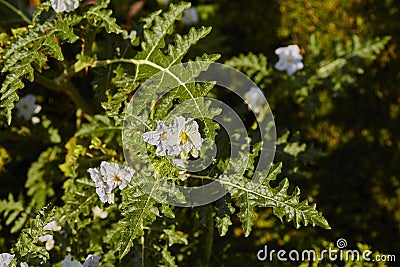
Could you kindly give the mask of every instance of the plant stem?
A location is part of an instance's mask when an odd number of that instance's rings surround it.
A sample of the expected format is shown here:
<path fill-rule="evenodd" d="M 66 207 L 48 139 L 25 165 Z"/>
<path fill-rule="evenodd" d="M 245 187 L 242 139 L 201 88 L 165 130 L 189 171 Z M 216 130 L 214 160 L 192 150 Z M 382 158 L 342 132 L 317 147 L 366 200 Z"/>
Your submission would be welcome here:
<path fill-rule="evenodd" d="M 212 252 L 213 243 L 214 235 L 214 221 L 211 214 L 211 209 L 208 209 L 207 214 L 207 225 L 204 240 L 205 244 L 204 246 L 205 250 L 204 255 L 205 253 L 205 266 L 210 266 L 210 260 Z"/>
<path fill-rule="evenodd" d="M 35 81 L 46 88 L 55 91 L 61 91 L 69 95 L 72 100 L 75 104 L 78 109 L 81 109 L 87 112 L 92 113 L 92 109 L 88 102 L 83 98 L 82 97 L 78 90 L 72 82 L 68 80 L 62 80 L 65 82 L 63 82 L 59 80 L 53 80 L 46 77 L 40 74 L 36 73 L 35 74 Z"/>
<path fill-rule="evenodd" d="M 1 3 L 10 9 L 15 13 L 21 17 L 26 23 L 31 24 L 31 20 L 20 10 L 18 9 L 14 6 L 5 0 L 0 0 L 0 4 Z"/>

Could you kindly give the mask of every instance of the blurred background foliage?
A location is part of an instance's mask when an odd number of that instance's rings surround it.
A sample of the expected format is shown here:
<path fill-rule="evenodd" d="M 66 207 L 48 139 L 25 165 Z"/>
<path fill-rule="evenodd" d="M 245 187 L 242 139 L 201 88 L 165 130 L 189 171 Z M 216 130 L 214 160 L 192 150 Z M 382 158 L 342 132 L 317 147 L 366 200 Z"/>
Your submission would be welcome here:
<path fill-rule="evenodd" d="M 191 1 L 200 13 L 200 20 L 193 26 L 208 25 L 213 27 L 213 32 L 193 49 L 189 57 L 203 53 L 220 53 L 222 62 L 240 54 L 261 53 L 267 57 L 270 67 L 278 60 L 273 51 L 278 47 L 296 43 L 302 48 L 305 69 L 311 68 L 310 39 L 315 38 L 324 57 L 332 59 L 339 44 L 345 45 L 353 42 L 352 36 L 357 35 L 361 42 L 371 38 L 391 36 L 391 40 L 373 62 L 365 61 L 363 70 L 356 75 L 356 80 L 342 84 L 339 90 L 330 88 L 328 84 L 319 84 L 309 97 L 313 104 L 311 108 L 294 95 L 293 91 L 282 91 L 278 88 L 272 88 L 274 77 L 264 80 L 264 84 L 259 84 L 271 106 L 276 120 L 277 131 L 280 135 L 290 128 L 292 140 L 307 144 L 310 154 L 315 153 L 310 161 L 300 155 L 290 169 L 290 159 L 284 159 L 284 176 L 289 176 L 291 183 L 299 186 L 302 190 L 302 196 L 317 203 L 333 230 L 308 227 L 297 230 L 290 224 L 283 224 L 272 214 L 270 209 L 260 209 L 254 229 L 250 237 L 244 239 L 238 218 L 225 237 L 214 236 L 212 261 L 214 266 L 241 266 L 260 265 L 255 253 L 266 244 L 272 249 L 305 249 L 326 247 L 328 242 L 334 243 L 339 237 L 348 240 L 348 248 L 356 248 L 358 243 L 368 245 L 372 250 L 395 255 L 400 260 L 400 134 L 400 61 L 398 57 L 400 40 L 400 2 L 393 0 L 332 0 L 322 1 L 316 0 L 270 1 L 260 0 L 238 1 L 227 0 L 211 1 Z M 63 101 L 64 95 L 28 85 L 25 91 L 48 96 L 37 101 L 49 109 L 46 113 L 53 125 L 28 128 L 20 124 L 5 132 L 5 121 L 1 120 L 0 149 L 0 197 L 7 200 L 9 191 L 16 197 L 23 192 L 27 174 L 32 162 L 53 143 L 63 142 L 73 135 L 76 125 L 69 123 L 75 115 L 70 103 Z M 136 28 L 140 18 L 160 8 L 167 9 L 160 1 L 113 0 L 112 5 L 119 24 L 127 28 Z M 24 25 L 24 21 L 0 4 L 0 26 L 3 33 L 16 25 Z M 28 16 L 37 2 L 19 0 L 12 3 Z M 193 232 L 205 230 L 193 223 L 196 218 L 187 218 L 179 227 Z M 0 251 L 6 251 L 9 246 L 8 236 L 0 236 Z M 96 47 L 106 55 L 108 50 L 113 51 L 112 42 L 104 42 L 105 46 Z M 55 166 L 63 161 L 60 151 L 50 163 Z M 83 87 L 91 86 L 84 78 L 76 77 Z M 182 265 L 190 264 L 193 255 L 181 260 Z M 181 24 L 177 31 L 187 31 L 187 26 Z M 33 136 L 44 136 L 49 137 L 34 141 Z M 7 230 L 7 226 L 3 219 L 1 227 Z M 48 133 L 35 133 L 46 128 Z M 194 246 L 201 241 L 191 240 Z M 186 251 L 181 251 L 184 255 L 191 255 Z M 278 152 L 276 160 L 282 159 Z M 285 266 L 282 262 L 275 266 Z M 41 118 L 44 124 L 47 118 Z M 55 172 L 54 177 L 61 175 Z M 290 79 L 285 85 L 290 85 Z"/>

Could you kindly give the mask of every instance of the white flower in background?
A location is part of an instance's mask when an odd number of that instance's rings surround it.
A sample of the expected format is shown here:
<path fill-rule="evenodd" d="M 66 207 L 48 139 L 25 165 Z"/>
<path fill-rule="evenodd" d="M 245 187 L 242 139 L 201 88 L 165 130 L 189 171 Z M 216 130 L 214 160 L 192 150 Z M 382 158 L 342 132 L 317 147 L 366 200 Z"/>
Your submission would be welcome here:
<path fill-rule="evenodd" d="M 79 5 L 79 0 L 51 0 L 51 3 L 52 7 L 57 13 L 67 11 L 65 12 L 69 12 L 75 10 Z"/>
<path fill-rule="evenodd" d="M 158 121 L 156 130 L 147 132 L 142 135 L 144 141 L 152 145 L 156 145 L 156 155 L 162 156 L 171 155 L 178 153 L 172 145 L 171 147 L 170 141 L 172 132 L 172 128 L 171 127 L 167 127 L 163 121 Z"/>
<path fill-rule="evenodd" d="M 100 256 L 98 256 L 94 257 L 93 255 L 89 254 L 84 263 L 83 262 L 83 266 L 80 262 L 76 261 L 72 261 L 71 256 L 69 253 L 64 259 L 62 263 L 62 267 L 97 267 L 99 266 Z"/>
<path fill-rule="evenodd" d="M 198 157 L 199 155 L 198 153 L 201 148 L 203 141 L 200 134 L 199 130 L 199 126 L 195 120 L 190 118 L 187 121 L 184 117 L 180 116 L 174 119 L 173 130 L 174 134 L 172 135 L 171 140 L 172 144 L 179 147 L 179 151 L 187 154 L 190 153 L 194 157 Z"/>
<path fill-rule="evenodd" d="M 64 259 L 62 263 L 62 267 L 82 267 L 82 264 L 79 262 L 72 261 L 71 256 L 69 253 Z"/>
<path fill-rule="evenodd" d="M 100 165 L 100 173 L 103 179 L 103 180 L 111 190 L 115 189 L 118 186 L 120 190 L 124 189 L 131 180 L 132 176 L 134 175 L 134 171 L 130 168 L 126 166 L 119 165 L 115 163 L 103 161 Z"/>
<path fill-rule="evenodd" d="M 110 187 L 104 182 L 102 178 L 99 170 L 94 168 L 89 168 L 88 171 L 92 180 L 95 182 L 96 188 L 96 192 L 103 203 L 107 203 L 112 204 L 114 203 L 114 194 L 110 191 L 112 191 L 111 187 Z"/>
<path fill-rule="evenodd" d="M 55 231 L 59 231 L 61 230 L 61 226 L 58 226 L 57 222 L 55 220 L 53 221 L 52 221 L 47 224 L 43 227 L 43 230 Z"/>
<path fill-rule="evenodd" d="M 83 267 L 97 267 L 99 266 L 100 256 L 94 256 L 90 254 L 89 254 L 87 258 L 86 257 L 84 264 L 83 262 Z"/>
<path fill-rule="evenodd" d="M 266 100 L 263 94 L 259 88 L 255 87 L 251 87 L 249 91 L 246 92 L 244 96 L 245 100 L 245 101 L 253 111 L 255 113 L 260 113 L 266 103 Z"/>
<path fill-rule="evenodd" d="M 51 250 L 54 246 L 55 242 L 53 238 L 53 235 L 46 235 L 42 236 L 39 236 L 38 239 L 40 242 L 46 242 L 45 247 L 47 251 Z"/>
<path fill-rule="evenodd" d="M 191 7 L 183 12 L 182 21 L 184 24 L 189 25 L 196 23 L 199 19 L 199 15 L 196 8 L 195 7 Z"/>
<path fill-rule="evenodd" d="M 92 209 L 92 210 L 94 217 L 98 217 L 102 219 L 104 219 L 108 216 L 108 212 L 101 209 L 101 208 L 97 206 L 93 208 Z"/>
<path fill-rule="evenodd" d="M 158 4 L 161 5 L 169 5 L 167 4 L 171 1 L 169 0 L 157 0 Z"/>
<path fill-rule="evenodd" d="M 15 256 L 15 255 L 7 253 L 1 253 L 0 256 L 0 267 L 5 267 L 9 266 L 9 265 Z"/>
<path fill-rule="evenodd" d="M 275 64 L 275 68 L 282 71 L 282 70 L 286 70 L 288 75 L 290 76 L 292 75 L 299 70 L 303 68 L 303 64 L 302 61 L 303 57 L 300 53 L 300 49 L 298 45 L 290 45 L 286 47 L 282 47 L 275 50 L 275 54 L 279 56 L 279 61 Z"/>
<path fill-rule="evenodd" d="M 27 95 L 21 98 L 15 105 L 15 106 L 17 110 L 17 115 L 18 117 L 22 117 L 26 120 L 30 120 L 33 114 L 36 114 L 40 112 L 42 106 L 34 104 L 36 99 L 35 96 L 31 94 L 27 94 Z"/>

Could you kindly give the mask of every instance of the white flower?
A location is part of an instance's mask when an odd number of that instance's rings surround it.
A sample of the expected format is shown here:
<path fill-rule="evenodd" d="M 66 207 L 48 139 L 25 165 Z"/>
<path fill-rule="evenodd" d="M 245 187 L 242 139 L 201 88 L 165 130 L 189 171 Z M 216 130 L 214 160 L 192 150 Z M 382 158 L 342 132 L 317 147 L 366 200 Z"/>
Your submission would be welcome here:
<path fill-rule="evenodd" d="M 112 191 L 112 188 L 107 185 L 103 180 L 102 178 L 99 170 L 94 168 L 89 168 L 88 171 L 92 180 L 95 182 L 96 188 L 96 192 L 103 203 L 107 203 L 112 204 L 114 203 L 114 194 L 110 191 Z"/>
<path fill-rule="evenodd" d="M 38 239 L 40 242 L 46 242 L 45 247 L 47 251 L 51 250 L 54 246 L 55 242 L 53 238 L 53 235 L 46 235 L 42 236 L 39 236 Z"/>
<path fill-rule="evenodd" d="M 184 117 L 180 116 L 175 118 L 173 124 L 167 127 L 164 122 L 160 121 L 157 122 L 158 125 L 156 130 L 147 132 L 143 134 L 143 139 L 148 143 L 157 146 L 156 154 L 162 156 L 169 155 L 173 155 L 177 156 L 181 154 L 181 158 L 188 158 L 190 152 L 193 157 L 198 157 L 203 141 L 200 134 L 198 124 L 194 119 L 190 118 L 187 121 Z M 185 162 L 174 159 L 173 161 L 175 165 L 183 167 Z"/>
<path fill-rule="evenodd" d="M 62 263 L 62 267 L 97 267 L 99 266 L 100 256 L 98 256 L 94 257 L 93 255 L 89 254 L 85 261 L 83 265 L 80 262 L 74 261 L 71 260 L 71 256 L 69 253 L 65 258 Z"/>
<path fill-rule="evenodd" d="M 167 127 L 163 121 L 158 121 L 156 130 L 147 132 L 142 135 L 144 141 L 152 145 L 156 145 L 156 155 L 162 156 L 171 155 L 179 153 L 176 149 L 177 149 L 177 147 L 171 146 L 171 141 L 170 143 L 171 135 L 173 134 L 172 130 L 174 130 L 170 127 Z"/>
<path fill-rule="evenodd" d="M 100 165 L 100 170 L 93 168 L 89 168 L 88 171 L 92 179 L 96 185 L 96 192 L 103 203 L 107 203 L 114 204 L 114 194 L 112 191 L 118 186 L 121 190 L 125 188 L 130 181 L 134 173 L 134 172 L 131 168 L 113 163 L 103 161 Z"/>
<path fill-rule="evenodd" d="M 80 262 L 76 262 L 71 260 L 71 256 L 69 253 L 64 259 L 62 263 L 62 267 L 82 267 L 82 264 Z"/>
<path fill-rule="evenodd" d="M 120 190 L 124 189 L 131 180 L 132 176 L 134 175 L 134 171 L 130 168 L 126 166 L 119 165 L 115 163 L 103 161 L 100 166 L 100 173 L 103 178 L 103 180 L 111 190 L 115 189 L 118 186 Z"/>
<path fill-rule="evenodd" d="M 15 105 L 15 106 L 17 110 L 17 115 L 18 117 L 22 117 L 26 120 L 30 120 L 33 114 L 36 114 L 40 112 L 42 106 L 34 104 L 36 99 L 35 96 L 31 94 L 27 94 L 27 95 L 21 98 Z"/>
<path fill-rule="evenodd" d="M 275 50 L 275 54 L 279 56 L 279 61 L 275 64 L 275 68 L 282 71 L 282 70 L 286 70 L 288 75 L 291 76 L 297 71 L 303 68 L 303 64 L 302 61 L 303 57 L 300 53 L 300 48 L 296 45 L 290 45 L 286 47 L 282 47 Z"/>
<path fill-rule="evenodd" d="M 196 8 L 195 7 L 191 7 L 183 12 L 182 22 L 187 25 L 190 25 L 195 23 L 198 22 L 199 18 L 199 15 Z"/>
<path fill-rule="evenodd" d="M 83 262 L 83 267 L 97 267 L 99 266 L 100 256 L 98 256 L 94 257 L 93 255 L 89 254 L 86 259 L 84 263 Z"/>
<path fill-rule="evenodd" d="M 58 231 L 62 230 L 61 229 L 61 226 L 58 226 L 57 222 L 55 220 L 53 221 L 52 221 L 47 224 L 43 227 L 43 230 Z"/>
<path fill-rule="evenodd" d="M 97 207 L 92 208 L 92 210 L 94 217 L 98 217 L 102 219 L 104 219 L 108 216 L 108 212 L 107 211 L 103 211 L 100 207 L 96 206 Z"/>
<path fill-rule="evenodd" d="M 79 0 L 51 0 L 51 3 L 52 7 L 57 13 L 67 11 L 65 12 L 69 12 L 75 10 L 79 5 Z"/>
<path fill-rule="evenodd" d="M 261 90 L 256 87 L 251 87 L 249 91 L 246 92 L 244 96 L 245 100 L 245 101 L 253 111 L 255 113 L 260 113 L 266 103 L 266 100 Z"/>
<path fill-rule="evenodd" d="M 15 256 L 15 255 L 7 253 L 1 253 L 0 256 L 0 267 L 7 267 L 11 262 Z"/>
<path fill-rule="evenodd" d="M 173 134 L 171 137 L 171 143 L 174 146 L 178 146 L 182 157 L 182 153 L 186 154 L 190 153 L 192 156 L 197 157 L 199 156 L 198 152 L 201 148 L 203 141 L 199 132 L 198 125 L 196 121 L 190 118 L 187 121 L 184 117 L 180 116 L 174 119 L 173 130 Z"/>

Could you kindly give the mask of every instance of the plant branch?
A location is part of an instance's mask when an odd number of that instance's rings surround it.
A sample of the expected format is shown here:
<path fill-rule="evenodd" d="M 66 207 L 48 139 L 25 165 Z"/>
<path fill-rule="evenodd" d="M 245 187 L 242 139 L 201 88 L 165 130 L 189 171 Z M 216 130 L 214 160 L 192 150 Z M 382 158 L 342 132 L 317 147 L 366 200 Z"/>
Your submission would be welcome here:
<path fill-rule="evenodd" d="M 205 261 L 206 266 L 210 266 L 210 260 L 212 252 L 213 243 L 214 237 L 214 220 L 211 213 L 211 210 L 207 210 L 207 226 L 204 240 L 205 242 L 204 246 L 205 250 L 204 252 L 205 256 Z"/>
<path fill-rule="evenodd" d="M 18 9 L 14 6 L 5 0 L 0 0 L 0 4 L 1 3 L 7 7 L 15 13 L 21 17 L 21 19 L 23 19 L 26 23 L 31 24 L 31 20 L 20 10 Z"/>
<path fill-rule="evenodd" d="M 70 96 L 71 99 L 75 104 L 78 109 L 81 109 L 87 112 L 92 113 L 92 109 L 88 102 L 82 97 L 78 90 L 72 82 L 67 79 L 59 79 L 60 77 L 57 78 L 53 80 L 46 77 L 38 73 L 35 73 L 35 81 L 39 84 L 48 89 L 55 91 L 61 91 L 65 93 Z"/>

